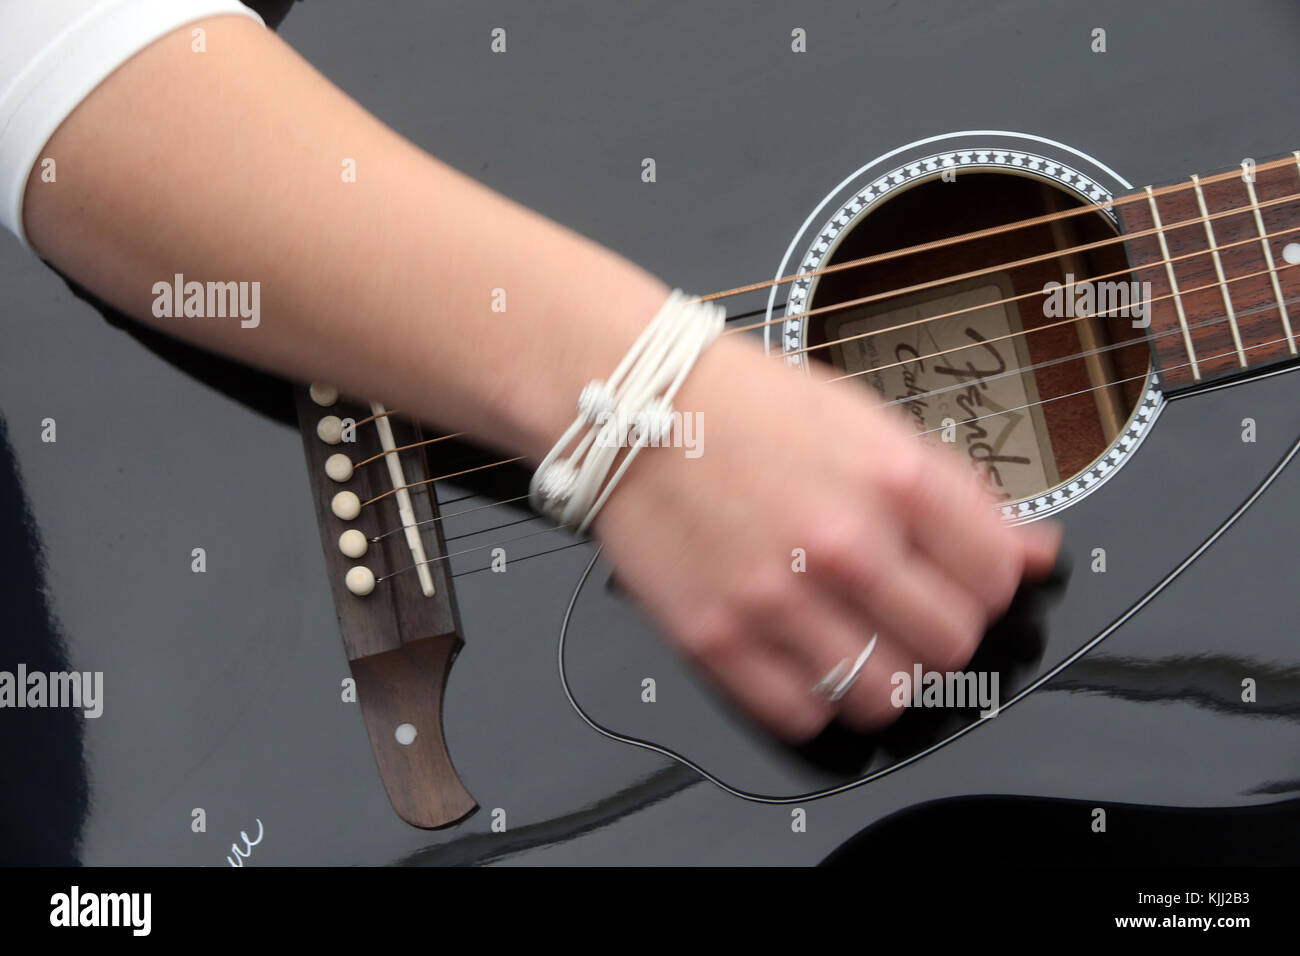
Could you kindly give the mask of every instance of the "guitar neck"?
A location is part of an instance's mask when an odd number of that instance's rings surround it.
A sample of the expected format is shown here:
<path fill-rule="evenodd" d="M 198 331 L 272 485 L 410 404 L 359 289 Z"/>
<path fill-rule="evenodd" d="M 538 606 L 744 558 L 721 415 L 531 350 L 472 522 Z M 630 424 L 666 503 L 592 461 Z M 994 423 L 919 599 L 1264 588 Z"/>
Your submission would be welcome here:
<path fill-rule="evenodd" d="M 1239 168 L 1160 187 L 1143 187 L 1117 205 L 1136 282 L 1146 305 L 1150 345 L 1166 391 L 1175 391 L 1295 359 L 1300 328 L 1300 153 L 1257 163 L 1247 160 Z"/>

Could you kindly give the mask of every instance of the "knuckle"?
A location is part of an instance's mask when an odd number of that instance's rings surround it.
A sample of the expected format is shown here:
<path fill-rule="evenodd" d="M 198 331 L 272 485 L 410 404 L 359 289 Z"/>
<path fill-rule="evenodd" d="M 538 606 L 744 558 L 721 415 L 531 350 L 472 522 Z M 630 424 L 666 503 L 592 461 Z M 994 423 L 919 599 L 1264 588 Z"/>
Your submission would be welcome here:
<path fill-rule="evenodd" d="M 921 507 L 928 501 L 933 483 L 931 464 L 924 456 L 910 450 L 891 458 L 880 471 L 880 480 L 883 491 L 893 500 L 904 507 Z"/>
<path fill-rule="evenodd" d="M 878 564 L 873 557 L 877 549 L 866 547 L 867 537 L 858 533 L 851 522 L 842 521 L 824 521 L 813 525 L 809 533 L 810 541 L 808 550 L 809 566 L 838 579 L 852 579 L 858 586 L 870 586 L 877 580 L 879 572 Z"/>
<path fill-rule="evenodd" d="M 701 615 L 698 620 L 686 628 L 680 635 L 679 642 L 684 650 L 698 658 L 705 659 L 724 657 L 740 644 L 743 634 L 742 630 L 732 615 L 720 610 L 716 610 Z"/>
<path fill-rule="evenodd" d="M 770 620 L 781 618 L 795 602 L 797 585 L 792 570 L 753 576 L 740 587 L 734 600 L 737 610 L 744 616 Z"/>
<path fill-rule="evenodd" d="M 982 640 L 984 629 L 982 621 L 973 616 L 969 616 L 965 619 L 955 622 L 944 646 L 944 659 L 939 663 L 942 669 L 948 671 L 957 671 L 965 667 L 974 656 Z"/>

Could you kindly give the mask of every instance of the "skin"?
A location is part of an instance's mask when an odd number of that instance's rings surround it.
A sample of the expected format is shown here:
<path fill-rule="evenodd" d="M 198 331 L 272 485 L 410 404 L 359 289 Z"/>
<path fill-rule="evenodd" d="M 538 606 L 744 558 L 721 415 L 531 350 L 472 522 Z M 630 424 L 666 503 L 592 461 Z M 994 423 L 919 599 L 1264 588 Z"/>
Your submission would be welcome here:
<path fill-rule="evenodd" d="M 191 51 L 191 25 L 155 42 L 106 79 L 59 128 L 41 155 L 57 161 L 58 182 L 40 182 L 38 165 L 26 190 L 24 228 L 38 253 L 124 311 L 166 332 L 301 381 L 324 380 L 537 462 L 569 425 L 582 384 L 608 375 L 668 294 L 668 286 L 617 255 L 466 178 L 402 139 L 330 84 L 274 34 L 243 18 L 219 17 L 204 22 L 207 52 Z M 594 525 L 625 582 L 677 646 L 768 729 L 793 743 L 808 739 L 837 717 L 857 729 L 879 729 L 901 713 L 889 704 L 890 675 L 919 661 L 929 669 L 958 670 L 970 660 L 989 621 L 1005 609 L 1022 578 L 1050 570 L 1060 541 L 1054 528 L 1003 526 L 977 478 L 953 456 L 927 447 L 862 388 L 792 374 L 740 337 L 723 337 L 702 355 L 674 405 L 704 417 L 706 453 L 692 460 L 672 449 L 649 449 L 638 458 Z M 236 320 L 154 318 L 152 286 L 180 272 L 189 280 L 260 281 L 262 322 L 244 330 Z M 850 694 L 834 706 L 811 695 L 810 688 L 842 658 L 854 658 L 877 631 L 880 642 Z M 342 158 L 356 159 L 357 182 L 341 181 Z M 495 288 L 508 290 L 507 312 L 489 309 Z M 807 552 L 807 573 L 791 570 L 796 547 Z"/>

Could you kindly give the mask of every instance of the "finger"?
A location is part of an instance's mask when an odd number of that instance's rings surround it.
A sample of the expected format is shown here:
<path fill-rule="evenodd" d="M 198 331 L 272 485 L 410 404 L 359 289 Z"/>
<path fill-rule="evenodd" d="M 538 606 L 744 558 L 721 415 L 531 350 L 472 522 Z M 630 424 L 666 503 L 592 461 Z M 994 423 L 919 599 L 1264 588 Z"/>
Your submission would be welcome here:
<path fill-rule="evenodd" d="M 895 701 L 896 674 L 911 674 L 911 663 L 898 644 L 881 633 L 860 672 L 859 677 L 843 700 L 840 715 L 845 724 L 858 731 L 879 731 L 890 725 L 905 712 Z"/>
<path fill-rule="evenodd" d="M 893 675 L 901 671 L 910 672 L 910 660 L 891 642 L 878 633 L 861 615 L 859 609 L 836 597 L 827 594 L 820 602 L 803 602 L 789 611 L 772 613 L 766 618 L 764 634 L 766 638 L 789 654 L 793 665 L 803 673 L 808 693 L 833 672 L 838 672 L 834 684 L 848 677 L 859 656 L 870 650 L 844 696 L 831 704 L 844 724 L 858 731 L 880 730 L 901 716 L 901 711 L 892 705 Z"/>
<path fill-rule="evenodd" d="M 1063 538 L 1063 529 L 1058 523 L 1045 521 L 1022 526 L 1016 529 L 1021 538 L 1024 568 L 1026 577 L 1041 578 L 1051 574 L 1055 567 Z"/>
<path fill-rule="evenodd" d="M 758 721 L 787 742 L 795 744 L 806 742 L 822 730 L 834 716 L 834 708 L 811 694 L 806 673 L 788 653 L 764 640 L 748 636 L 742 638 L 720 641 L 693 654 L 699 667 L 731 698 Z"/>
<path fill-rule="evenodd" d="M 1025 556 L 1024 546 L 996 513 L 992 499 L 973 476 L 936 457 L 909 481 L 907 487 L 898 489 L 909 525 L 913 544 L 946 574 L 979 600 L 990 619 L 1002 613 L 1010 602 L 1022 575 Z"/>
<path fill-rule="evenodd" d="M 891 554 L 873 554 L 867 546 L 843 554 L 823 570 L 824 582 L 857 608 L 919 662 L 943 670 L 959 669 L 969 661 L 982 637 L 987 621 L 984 606 L 918 551 L 899 548 Z M 814 553 L 808 552 L 809 571 L 813 570 Z"/>

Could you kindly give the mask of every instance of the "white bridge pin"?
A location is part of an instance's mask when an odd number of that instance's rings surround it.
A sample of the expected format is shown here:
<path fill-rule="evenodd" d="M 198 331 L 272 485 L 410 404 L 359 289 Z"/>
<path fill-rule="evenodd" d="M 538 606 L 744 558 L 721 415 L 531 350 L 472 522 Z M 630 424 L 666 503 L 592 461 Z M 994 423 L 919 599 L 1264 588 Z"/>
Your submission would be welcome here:
<path fill-rule="evenodd" d="M 327 444 L 336 445 L 342 440 L 343 426 L 340 417 L 331 415 L 323 418 L 318 422 L 316 430 L 319 438 Z"/>
<path fill-rule="evenodd" d="M 395 730 L 395 738 L 400 745 L 407 746 L 414 742 L 417 735 L 417 730 L 411 723 L 401 723 Z"/>
<path fill-rule="evenodd" d="M 325 407 L 333 405 L 338 400 L 339 394 L 338 389 L 330 385 L 321 383 L 311 383 L 309 390 L 309 394 L 311 398 L 317 405 Z"/>
<path fill-rule="evenodd" d="M 357 495 L 350 491 L 342 491 L 335 495 L 331 502 L 331 509 L 338 518 L 349 521 L 355 519 L 360 513 L 361 504 Z"/>
<path fill-rule="evenodd" d="M 353 476 L 354 468 L 351 458 L 342 453 L 337 453 L 330 456 L 325 463 L 325 471 L 328 477 L 337 482 L 345 482 Z"/>
<path fill-rule="evenodd" d="M 350 568 L 345 577 L 345 585 L 352 594 L 359 596 L 369 595 L 374 589 L 376 582 L 375 574 L 367 567 L 360 565 Z"/>
<path fill-rule="evenodd" d="M 355 559 L 362 557 L 368 549 L 368 540 L 362 532 L 356 529 L 349 529 L 341 534 L 338 540 L 339 549 L 345 556 Z"/>

